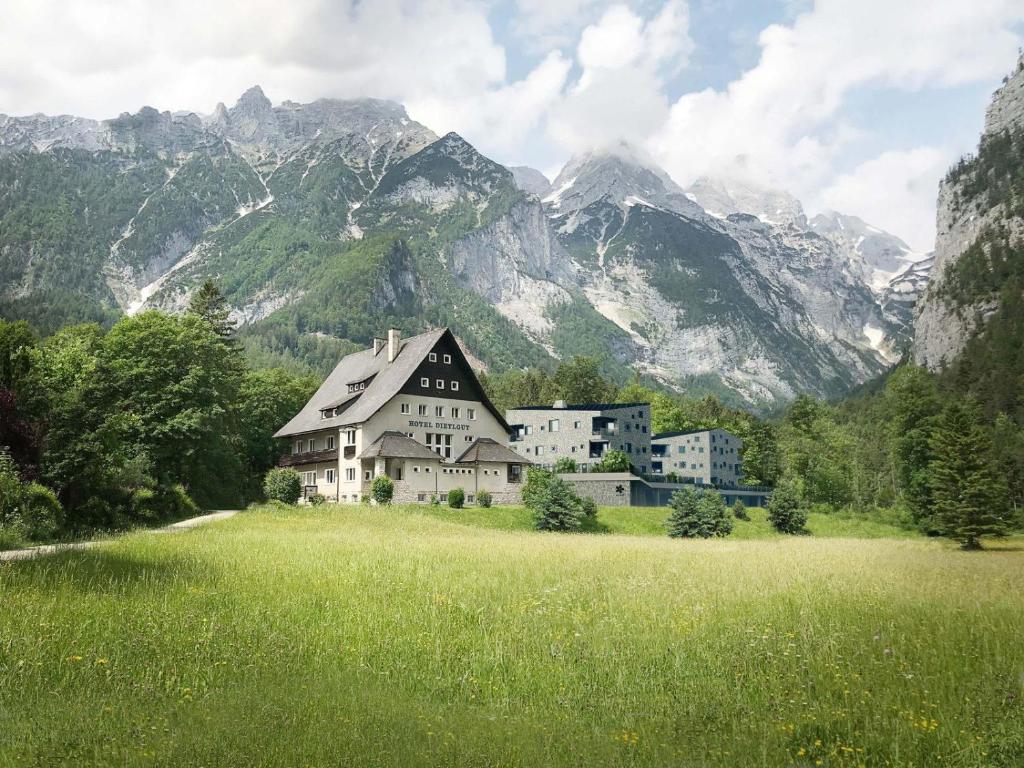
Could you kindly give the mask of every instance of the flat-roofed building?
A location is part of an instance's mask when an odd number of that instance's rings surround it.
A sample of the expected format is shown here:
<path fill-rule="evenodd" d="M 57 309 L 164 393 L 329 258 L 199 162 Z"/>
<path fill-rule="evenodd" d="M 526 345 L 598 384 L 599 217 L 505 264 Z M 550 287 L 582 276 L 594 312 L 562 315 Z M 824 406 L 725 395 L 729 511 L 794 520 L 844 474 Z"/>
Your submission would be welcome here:
<path fill-rule="evenodd" d="M 506 411 L 506 419 L 511 429 L 510 448 L 535 464 L 550 468 L 562 457 L 574 459 L 581 470 L 587 471 L 610 451 L 618 450 L 626 453 L 637 471 L 644 473 L 651 472 L 650 403 L 599 403 L 569 404 L 564 401 L 557 401 L 551 405 L 518 407 Z"/>
<path fill-rule="evenodd" d="M 369 493 L 373 478 L 386 474 L 395 483 L 395 502 L 429 502 L 433 496 L 443 500 L 451 488 L 462 487 L 471 503 L 480 489 L 489 491 L 497 503 L 518 503 L 523 466 L 531 462 L 504 447 L 510 433 L 506 421 L 490 402 L 450 329 L 439 329 L 405 339 L 393 328 L 386 339 L 375 339 L 373 347 L 344 357 L 306 405 L 274 436 L 291 440 L 291 452 L 282 458 L 281 465 L 294 467 L 302 476 L 306 496 L 316 493 L 341 502 L 357 502 Z"/>
<path fill-rule="evenodd" d="M 725 430 L 716 428 L 711 430 L 668 432 L 656 434 L 652 438 L 652 474 L 667 476 L 673 474 L 681 478 L 690 479 L 699 484 L 721 486 L 738 486 L 742 479 L 742 468 L 741 455 L 743 443 L 740 438 Z"/>

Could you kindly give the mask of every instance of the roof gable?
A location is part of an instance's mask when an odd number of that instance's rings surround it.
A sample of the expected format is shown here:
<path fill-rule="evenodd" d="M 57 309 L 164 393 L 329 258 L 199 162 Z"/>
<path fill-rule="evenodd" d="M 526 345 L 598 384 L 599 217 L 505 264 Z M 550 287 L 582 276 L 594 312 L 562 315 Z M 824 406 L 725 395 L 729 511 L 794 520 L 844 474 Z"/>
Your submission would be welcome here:
<path fill-rule="evenodd" d="M 451 331 L 443 327 L 401 341 L 398 354 L 393 362 L 388 363 L 386 347 L 377 352 L 370 348 L 349 355 L 342 359 L 302 410 L 276 433 L 274 437 L 284 437 L 325 429 L 336 428 L 365 422 L 405 388 L 427 362 L 429 353 L 440 346 L 452 357 L 452 365 L 457 365 L 467 386 L 467 392 L 460 392 L 458 399 L 478 399 L 495 417 L 501 426 L 507 430 L 507 423 L 490 401 Z M 367 380 L 366 389 L 348 392 L 348 384 Z M 326 408 L 343 408 L 337 416 L 323 418 L 321 412 Z"/>

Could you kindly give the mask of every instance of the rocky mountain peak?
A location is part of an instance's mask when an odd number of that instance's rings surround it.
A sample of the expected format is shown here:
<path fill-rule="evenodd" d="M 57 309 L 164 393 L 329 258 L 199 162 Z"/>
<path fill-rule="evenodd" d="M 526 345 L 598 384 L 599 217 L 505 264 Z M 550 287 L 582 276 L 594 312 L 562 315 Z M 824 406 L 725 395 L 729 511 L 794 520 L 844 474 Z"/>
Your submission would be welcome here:
<path fill-rule="evenodd" d="M 509 170 L 512 172 L 516 185 L 520 190 L 541 198 L 545 197 L 551 192 L 552 188 L 550 180 L 541 172 L 531 167 L 525 166 L 509 166 Z"/>
<path fill-rule="evenodd" d="M 269 112 L 272 108 L 272 104 L 259 85 L 255 85 L 243 92 L 232 111 L 245 112 L 251 114 L 259 114 Z"/>
<path fill-rule="evenodd" d="M 668 175 L 641 152 L 630 145 L 622 142 L 611 147 L 594 150 L 572 157 L 552 184 L 553 191 L 543 200 L 554 212 L 563 213 L 582 209 L 600 200 L 621 206 L 639 203 L 683 213 L 700 214 L 700 208 L 686 197 L 683 191 Z"/>
<path fill-rule="evenodd" d="M 780 225 L 794 224 L 802 228 L 807 224 L 801 202 L 786 191 L 769 188 L 746 179 L 718 177 L 714 178 L 705 176 L 700 178 L 686 190 L 687 197 L 695 202 L 711 215 L 722 219 L 730 215 L 743 213 L 755 216 L 765 223 Z"/>
<path fill-rule="evenodd" d="M 1005 78 L 1002 86 L 996 91 L 990 104 L 986 111 L 985 126 L 985 135 L 992 135 L 1011 129 L 1024 127 L 1024 54 L 1022 54 L 1013 73 Z"/>

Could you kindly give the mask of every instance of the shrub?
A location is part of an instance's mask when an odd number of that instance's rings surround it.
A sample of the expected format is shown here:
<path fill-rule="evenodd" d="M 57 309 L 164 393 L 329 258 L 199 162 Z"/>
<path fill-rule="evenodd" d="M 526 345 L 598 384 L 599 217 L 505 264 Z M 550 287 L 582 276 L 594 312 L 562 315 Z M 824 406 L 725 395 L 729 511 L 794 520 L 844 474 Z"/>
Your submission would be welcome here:
<path fill-rule="evenodd" d="M 492 494 L 485 490 L 477 493 L 477 505 L 484 508 L 490 508 L 492 504 Z"/>
<path fill-rule="evenodd" d="M 578 465 L 576 461 L 570 457 L 561 457 L 554 463 L 554 473 L 575 473 L 578 469 Z"/>
<path fill-rule="evenodd" d="M 266 473 L 264 484 L 264 492 L 268 499 L 280 501 L 292 505 L 296 504 L 301 496 L 302 488 L 302 481 L 298 472 L 290 468 L 273 468 Z"/>
<path fill-rule="evenodd" d="M 130 512 L 133 522 L 154 523 L 169 520 L 180 520 L 198 515 L 201 511 L 181 484 L 168 487 L 164 486 L 155 488 L 139 488 L 132 491 L 129 501 Z"/>
<path fill-rule="evenodd" d="M 447 498 L 448 506 L 452 508 L 459 509 L 463 508 L 465 497 L 465 491 L 461 488 L 454 488 L 448 492 Z"/>
<path fill-rule="evenodd" d="M 386 475 L 379 475 L 374 478 L 371 487 L 371 495 L 374 501 L 380 505 L 387 505 L 391 503 L 394 493 L 394 484 L 390 477 Z"/>
<path fill-rule="evenodd" d="M 431 506 L 439 506 L 440 504 L 439 500 L 436 494 L 431 494 L 430 501 Z"/>
<path fill-rule="evenodd" d="M 25 540 L 37 541 L 53 539 L 64 524 L 64 510 L 54 492 L 48 488 L 35 482 L 22 484 L 11 459 L 5 454 L 0 454 L 0 527 L 6 531 L 5 537 L 11 541 Z"/>
<path fill-rule="evenodd" d="M 596 519 L 598 511 L 597 503 L 592 499 L 588 497 L 580 497 L 580 502 L 584 517 L 590 519 Z"/>
<path fill-rule="evenodd" d="M 739 520 L 749 521 L 750 519 L 748 512 L 747 514 L 746 506 L 741 499 L 737 499 L 732 509 L 733 516 Z"/>
<path fill-rule="evenodd" d="M 532 510 L 535 526 L 538 530 L 561 531 L 577 531 L 585 518 L 596 516 L 597 510 L 596 504 L 592 500 L 580 498 L 570 484 L 549 471 L 531 468 L 528 472 L 522 495 L 525 505 Z"/>
<path fill-rule="evenodd" d="M 775 489 L 767 506 L 768 520 L 779 532 L 790 534 L 794 534 L 802 532 L 807 521 L 806 508 L 796 488 L 790 484 L 782 484 Z"/>
<path fill-rule="evenodd" d="M 632 469 L 632 464 L 628 454 L 622 451 L 616 450 L 612 450 L 605 454 L 603 458 L 593 466 L 591 471 L 596 472 L 630 472 Z"/>
<path fill-rule="evenodd" d="M 732 531 L 733 525 L 724 501 L 718 493 L 712 490 L 684 488 L 674 492 L 670 498 L 669 506 L 671 511 L 667 523 L 669 537 L 693 537 L 706 538 L 727 536 Z"/>
<path fill-rule="evenodd" d="M 310 506 L 318 506 L 323 504 L 326 502 L 326 498 L 323 494 L 317 493 L 313 493 L 308 499 Z"/>

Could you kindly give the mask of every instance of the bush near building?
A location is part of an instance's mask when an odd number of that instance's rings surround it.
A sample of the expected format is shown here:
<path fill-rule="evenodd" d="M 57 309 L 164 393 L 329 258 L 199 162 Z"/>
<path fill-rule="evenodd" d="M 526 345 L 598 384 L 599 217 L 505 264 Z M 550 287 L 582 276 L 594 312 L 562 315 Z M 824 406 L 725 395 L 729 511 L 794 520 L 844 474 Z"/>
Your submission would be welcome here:
<path fill-rule="evenodd" d="M 716 491 L 691 488 L 683 488 L 672 494 L 669 504 L 671 510 L 667 523 L 669 537 L 677 538 L 707 538 L 727 536 L 732 530 L 733 524 L 724 501 Z"/>
<path fill-rule="evenodd" d="M 612 450 L 605 454 L 603 458 L 592 467 L 592 471 L 597 472 L 628 472 L 632 470 L 632 464 L 629 455 L 622 451 L 616 450 Z"/>
<path fill-rule="evenodd" d="M 550 471 L 539 468 L 531 467 L 527 472 L 527 477 L 522 493 L 524 503 L 531 511 L 536 529 L 544 531 L 578 531 L 587 518 L 597 518 L 597 505 L 590 499 L 581 498 L 572 486 Z"/>
<path fill-rule="evenodd" d="M 734 517 L 739 520 L 749 521 L 750 519 L 748 512 L 747 514 L 746 506 L 742 500 L 737 499 L 733 506 L 732 511 Z"/>
<path fill-rule="evenodd" d="M 371 487 L 371 495 L 374 501 L 380 505 L 387 505 L 391 503 L 394 493 L 394 484 L 390 477 L 383 475 L 379 475 L 373 479 Z"/>
<path fill-rule="evenodd" d="M 578 471 L 578 465 L 576 461 L 570 457 L 561 457 L 554 463 L 554 473 L 574 473 Z"/>
<path fill-rule="evenodd" d="M 463 508 L 465 499 L 465 491 L 461 488 L 454 488 L 448 492 L 447 498 L 448 506 L 451 508 L 459 509 Z"/>
<path fill-rule="evenodd" d="M 487 508 L 491 507 L 492 503 L 492 496 L 490 492 L 484 490 L 478 492 L 476 496 L 477 505 L 480 507 Z"/>
<path fill-rule="evenodd" d="M 768 519 L 775 529 L 782 533 L 791 534 L 797 534 L 804 531 L 807 520 L 807 513 L 806 504 L 802 499 L 796 487 L 790 483 L 782 483 L 774 492 L 767 506 Z"/>
<path fill-rule="evenodd" d="M 293 505 L 297 503 L 301 495 L 302 487 L 302 481 L 298 472 L 289 468 L 274 468 L 267 472 L 264 483 L 264 492 L 269 500 L 274 500 Z"/>

